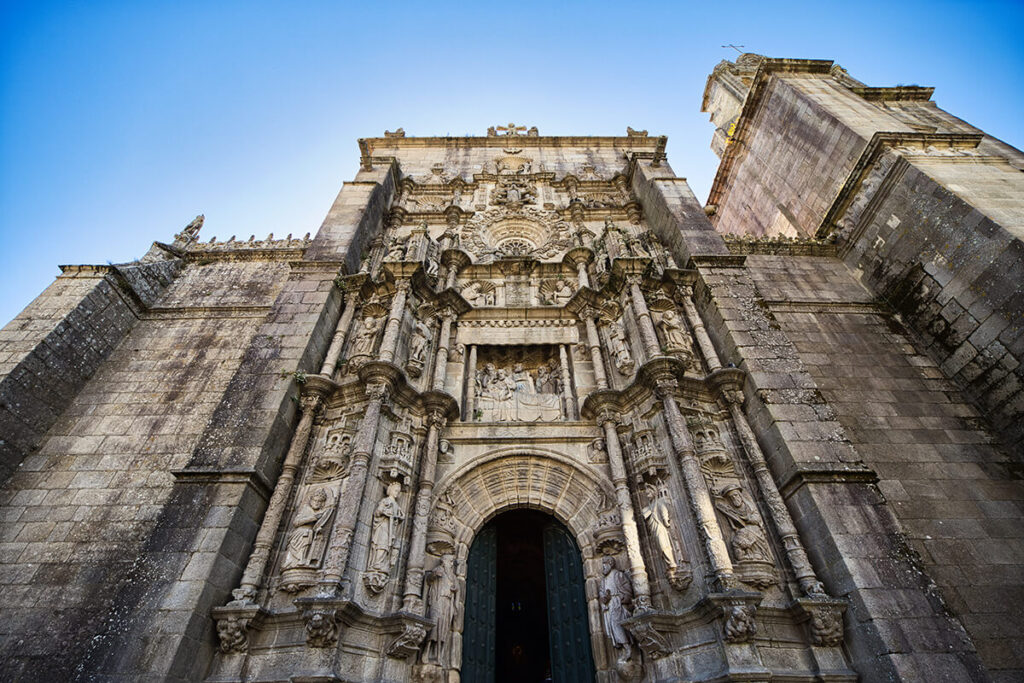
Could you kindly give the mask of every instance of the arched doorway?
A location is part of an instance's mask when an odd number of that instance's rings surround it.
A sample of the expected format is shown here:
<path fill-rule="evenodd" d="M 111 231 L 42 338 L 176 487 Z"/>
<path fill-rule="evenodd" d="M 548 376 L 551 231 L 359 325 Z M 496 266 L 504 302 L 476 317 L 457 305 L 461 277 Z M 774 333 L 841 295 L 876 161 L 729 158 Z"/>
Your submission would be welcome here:
<path fill-rule="evenodd" d="M 517 509 L 500 514 L 481 529 L 470 548 L 467 564 L 462 680 L 469 682 L 575 683 L 592 682 L 595 674 L 590 642 L 581 553 L 571 533 L 552 516 L 532 509 Z"/>

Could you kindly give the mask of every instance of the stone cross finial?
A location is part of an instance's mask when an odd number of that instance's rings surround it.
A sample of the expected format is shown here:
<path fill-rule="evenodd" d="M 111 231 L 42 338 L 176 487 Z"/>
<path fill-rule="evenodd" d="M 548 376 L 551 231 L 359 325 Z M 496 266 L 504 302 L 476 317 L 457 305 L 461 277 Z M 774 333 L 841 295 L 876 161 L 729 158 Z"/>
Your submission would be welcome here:
<path fill-rule="evenodd" d="M 510 122 L 504 126 L 497 126 L 496 129 L 504 132 L 506 136 L 515 136 L 520 134 L 520 131 L 526 131 L 528 127 L 524 126 L 516 126 L 514 123 Z"/>

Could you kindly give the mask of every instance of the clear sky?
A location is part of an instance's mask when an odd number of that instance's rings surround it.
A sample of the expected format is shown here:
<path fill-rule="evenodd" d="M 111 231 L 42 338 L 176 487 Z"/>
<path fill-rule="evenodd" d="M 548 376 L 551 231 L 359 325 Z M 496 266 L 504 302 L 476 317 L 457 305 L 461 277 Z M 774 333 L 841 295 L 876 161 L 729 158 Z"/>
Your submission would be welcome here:
<path fill-rule="evenodd" d="M 4 324 L 52 281 L 60 264 L 124 262 L 141 256 L 154 240 L 167 241 L 198 213 L 206 213 L 203 238 L 315 232 L 341 186 L 358 169 L 357 139 L 402 126 L 409 135 L 483 135 L 488 126 L 508 122 L 539 127 L 541 134 L 623 135 L 626 125 L 669 136 L 668 158 L 701 199 L 706 198 L 718 161 L 708 148 L 712 127 L 699 109 L 706 76 L 719 60 L 737 55 L 721 45 L 732 43 L 768 56 L 833 59 L 869 85 L 935 85 L 937 104 L 1016 147 L 1024 147 L 1024 2 L 743 3 L 621 2 L 384 3 L 364 2 L 104 2 L 0 2 L 0 325 Z"/>

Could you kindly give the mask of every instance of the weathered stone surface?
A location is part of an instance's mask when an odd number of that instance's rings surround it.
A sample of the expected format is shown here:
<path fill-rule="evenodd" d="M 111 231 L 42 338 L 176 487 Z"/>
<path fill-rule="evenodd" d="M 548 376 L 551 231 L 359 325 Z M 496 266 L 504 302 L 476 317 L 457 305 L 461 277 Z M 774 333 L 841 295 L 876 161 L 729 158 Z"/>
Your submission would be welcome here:
<path fill-rule="evenodd" d="M 705 95 L 722 161 L 711 204 L 703 208 L 665 159 L 665 137 L 544 137 L 522 125 L 494 126 L 486 137 L 416 138 L 398 132 L 359 141 L 362 165 L 313 237 L 200 243 L 201 218 L 138 262 L 114 267 L 71 267 L 0 335 L 0 431 L 8 475 L 0 490 L 0 678 L 20 680 L 454 680 L 464 668 L 466 618 L 470 547 L 488 521 L 510 509 L 529 507 L 555 517 L 581 553 L 580 624 L 598 681 L 728 678 L 747 680 L 1008 680 L 1020 674 L 1024 492 L 1013 448 L 1021 385 L 1014 282 L 1020 266 L 1015 152 L 933 107 L 924 88 L 871 89 L 828 62 L 744 57 L 716 68 Z"/>

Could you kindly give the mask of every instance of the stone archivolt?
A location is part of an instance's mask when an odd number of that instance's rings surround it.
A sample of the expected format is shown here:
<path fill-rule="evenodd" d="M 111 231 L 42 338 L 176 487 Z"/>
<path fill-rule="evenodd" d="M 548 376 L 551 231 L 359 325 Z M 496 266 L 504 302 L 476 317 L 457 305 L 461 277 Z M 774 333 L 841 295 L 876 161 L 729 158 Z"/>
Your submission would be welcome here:
<path fill-rule="evenodd" d="M 760 609 L 795 641 L 834 648 L 842 638 L 841 605 L 824 597 L 772 480 L 762 476 L 763 456 L 749 438 L 740 450 L 731 434 L 750 432 L 734 403 L 742 398 L 743 372 L 721 367 L 691 300 L 692 278 L 646 228 L 625 174 L 601 181 L 592 167 L 558 181 L 512 148 L 470 183 L 436 166 L 426 178 L 403 180 L 380 232 L 372 239 L 360 273 L 337 279 L 346 299 L 320 374 L 305 378 L 302 416 L 281 478 L 235 601 L 215 610 L 223 657 L 262 657 L 277 644 L 381 652 L 386 661 L 404 661 L 410 678 L 453 681 L 460 667 L 467 552 L 476 532 L 491 517 L 511 507 L 531 507 L 554 514 L 574 534 L 583 556 L 592 650 L 600 676 L 656 679 L 670 659 L 685 668 L 684 643 L 702 643 L 700 656 L 741 643 L 755 662 Z M 749 458 L 759 476 L 751 480 L 743 457 Z M 340 664 L 339 675 L 360 677 Z M 802 589 L 787 578 L 795 571 Z"/>

